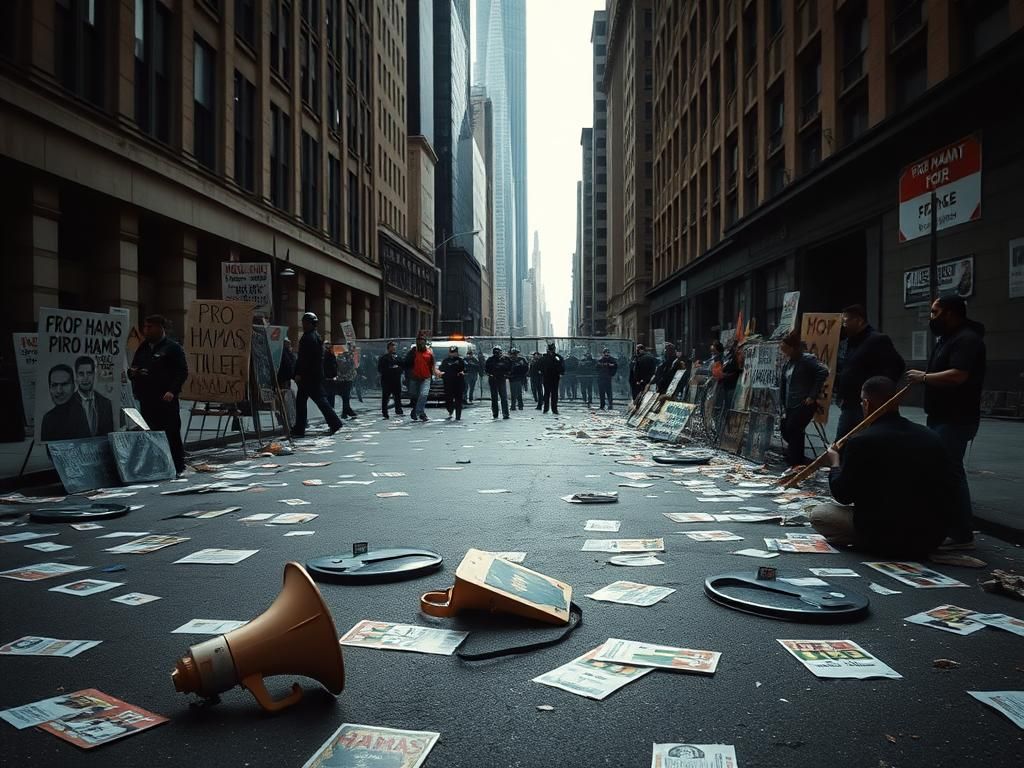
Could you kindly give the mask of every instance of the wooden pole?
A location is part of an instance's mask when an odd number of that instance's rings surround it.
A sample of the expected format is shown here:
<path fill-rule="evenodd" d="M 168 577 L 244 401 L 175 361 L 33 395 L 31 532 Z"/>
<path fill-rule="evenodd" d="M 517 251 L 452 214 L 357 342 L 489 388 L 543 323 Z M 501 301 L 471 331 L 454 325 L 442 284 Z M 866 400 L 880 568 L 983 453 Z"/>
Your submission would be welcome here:
<path fill-rule="evenodd" d="M 902 388 L 881 406 L 866 417 L 849 432 L 834 443 L 831 447 L 836 450 L 840 450 L 845 444 L 848 439 L 869 426 L 882 416 L 889 412 L 892 408 L 897 407 L 900 401 L 910 388 L 909 384 Z M 798 472 L 786 478 L 780 480 L 779 485 L 784 488 L 791 488 L 813 474 L 823 464 L 827 454 L 827 450 L 811 463 Z"/>

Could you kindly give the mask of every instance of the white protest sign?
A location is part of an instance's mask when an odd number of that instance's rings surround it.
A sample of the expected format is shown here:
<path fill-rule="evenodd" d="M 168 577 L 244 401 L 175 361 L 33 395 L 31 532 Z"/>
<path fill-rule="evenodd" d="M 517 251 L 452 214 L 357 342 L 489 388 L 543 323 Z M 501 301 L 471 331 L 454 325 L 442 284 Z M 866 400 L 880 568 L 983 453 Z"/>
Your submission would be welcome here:
<path fill-rule="evenodd" d="M 269 316 L 272 308 L 272 290 L 270 262 L 222 262 L 222 298 L 227 301 L 241 301 L 253 304 L 255 313 Z"/>
<path fill-rule="evenodd" d="M 343 337 L 344 343 L 351 343 L 356 341 L 356 335 L 353 323 L 349 320 L 340 323 L 340 327 Z"/>
<path fill-rule="evenodd" d="M 786 292 L 783 298 L 783 303 L 780 314 L 780 319 L 778 324 L 771 335 L 771 340 L 780 340 L 795 328 L 799 305 L 800 291 Z"/>
<path fill-rule="evenodd" d="M 38 359 L 38 335 L 34 333 L 14 333 L 13 337 L 16 365 L 19 381 L 26 426 L 33 429 L 35 420 L 35 404 L 36 374 Z"/>

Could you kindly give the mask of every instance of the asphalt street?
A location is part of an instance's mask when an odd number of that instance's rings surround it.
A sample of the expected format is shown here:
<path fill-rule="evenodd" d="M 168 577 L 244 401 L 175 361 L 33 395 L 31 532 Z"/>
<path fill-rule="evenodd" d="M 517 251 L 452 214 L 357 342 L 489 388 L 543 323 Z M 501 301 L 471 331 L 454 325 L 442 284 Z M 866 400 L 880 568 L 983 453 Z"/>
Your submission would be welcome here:
<path fill-rule="evenodd" d="M 1022 549 L 982 534 L 976 555 L 990 565 L 982 570 L 935 565 L 968 588 L 916 589 L 870 570 L 863 554 L 785 554 L 767 562 L 729 554 L 785 532 L 772 523 L 672 523 L 662 512 L 721 511 L 732 505 L 702 503 L 660 466 L 650 488 L 621 488 L 615 471 L 645 471 L 617 463 L 634 446 L 627 440 L 593 440 L 602 426 L 622 426 L 622 419 L 566 407 L 558 420 L 531 409 L 494 422 L 487 406 L 467 408 L 461 423 L 444 422 L 433 407 L 429 424 L 362 416 L 329 442 L 328 451 L 262 460 L 283 465 L 272 479 L 289 485 L 236 493 L 160 496 L 184 484 L 164 484 L 125 500 L 144 507 L 91 532 L 33 524 L 1 528 L 0 534 L 61 531 L 49 540 L 72 548 L 38 553 L 19 543 L 0 543 L 0 570 L 49 561 L 92 566 L 79 574 L 31 583 L 0 579 L 2 644 L 25 635 L 104 641 L 73 659 L 0 656 L 0 709 L 92 687 L 169 718 L 169 723 L 87 752 L 36 729 L 17 730 L 0 722 L 0 764 L 12 766 L 154 766 L 159 765 L 300 766 L 342 722 L 440 732 L 424 767 L 649 766 L 653 741 L 735 745 L 741 768 L 1020 766 L 1024 760 L 1024 731 L 965 692 L 1024 689 L 1024 638 L 991 627 L 964 637 L 901 621 L 905 617 L 945 603 L 1024 618 L 1024 602 L 982 591 L 976 581 L 993 568 L 1020 568 Z M 321 584 L 339 634 L 365 618 L 472 631 L 465 645 L 472 652 L 551 636 L 551 630 L 510 627 L 475 617 L 430 620 L 418 610 L 422 592 L 448 587 L 466 550 L 527 551 L 526 566 L 571 584 L 584 614 L 582 626 L 563 643 L 532 653 L 472 663 L 449 657 L 345 647 L 346 688 L 336 699 L 305 678 L 303 702 L 278 714 L 263 714 L 249 693 L 236 687 L 216 706 L 196 708 L 172 687 L 169 672 L 188 646 L 208 638 L 170 632 L 192 618 L 245 620 L 258 616 L 279 592 L 284 563 L 349 551 L 356 543 L 431 548 L 445 557 L 444 570 L 416 581 L 360 587 Z M 846 590 L 872 599 L 867 619 L 830 626 L 783 622 L 736 612 L 710 602 L 701 591 L 705 576 L 771 564 L 783 575 L 810 576 L 809 567 L 853 567 L 861 577 L 833 580 Z M 610 637 L 722 652 L 714 676 L 655 671 L 596 702 L 530 680 L 596 647 Z M 778 645 L 777 639 L 852 639 L 904 676 L 898 680 L 821 680 Z M 610 555 L 579 551 L 587 538 L 665 537 L 664 565 L 627 569 L 607 563 Z M 593 601 L 585 595 L 620 578 L 677 590 L 650 608 Z M 181 544 L 144 555 L 113 555 L 103 549 L 126 540 L 96 538 L 114 531 L 141 531 L 190 537 Z M 238 565 L 191 565 L 172 562 L 205 547 L 260 550 Z M 47 591 L 79 576 L 124 582 L 117 590 L 81 597 Z M 297 527 L 238 522 L 240 516 L 309 511 L 320 517 Z M 584 490 L 620 492 L 615 505 L 569 505 L 559 497 Z M 698 542 L 676 532 L 725 528 L 744 541 Z M 240 511 L 211 519 L 166 519 L 177 513 L 239 505 Z M 158 595 L 160 600 L 131 608 L 110 600 L 128 591 Z M 620 533 L 583 532 L 588 518 L 622 520 Z M 281 675 L 267 686 L 282 697 L 295 678 Z M 328 488 L 342 474 L 374 484 Z M 901 593 L 885 597 L 867 590 L 872 581 Z M 292 468 L 290 461 L 328 461 L 324 468 Z M 229 453 L 205 457 L 221 465 L 242 457 Z M 938 669 L 935 659 L 954 659 L 959 668 Z M 299 497 L 311 503 L 290 508 L 279 500 Z M 312 536 L 285 537 L 292 528 L 317 531 Z M 379 498 L 378 492 L 406 491 L 407 497 Z M 371 472 L 403 472 L 406 476 L 373 478 Z M 106 574 L 99 570 L 116 563 L 127 570 Z M 188 483 L 208 482 L 209 476 L 196 472 Z M 510 494 L 480 494 L 483 489 L 510 489 Z"/>

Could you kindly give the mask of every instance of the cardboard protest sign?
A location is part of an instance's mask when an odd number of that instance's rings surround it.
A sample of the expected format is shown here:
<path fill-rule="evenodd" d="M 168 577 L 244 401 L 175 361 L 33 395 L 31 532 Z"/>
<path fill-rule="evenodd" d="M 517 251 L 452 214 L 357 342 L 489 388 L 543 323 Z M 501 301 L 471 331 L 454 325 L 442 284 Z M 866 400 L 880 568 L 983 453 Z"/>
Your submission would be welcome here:
<path fill-rule="evenodd" d="M 236 403 L 245 400 L 251 350 L 253 305 L 235 301 L 198 300 L 191 302 L 186 319 L 185 348 L 190 373 L 181 393 L 183 399 L 204 402 Z"/>
<path fill-rule="evenodd" d="M 55 441 L 49 444 L 50 457 L 67 493 L 78 493 L 84 491 L 117 486 L 121 484 L 108 436 L 100 436 L 95 438 Z"/>
<path fill-rule="evenodd" d="M 38 335 L 34 333 L 13 333 L 13 343 L 23 408 L 26 426 L 31 429 L 34 427 L 35 415 L 35 404 L 36 372 L 38 360 Z"/>
<path fill-rule="evenodd" d="M 648 437 L 657 440 L 663 440 L 671 442 L 678 442 L 683 431 L 689 419 L 696 407 L 695 405 L 678 401 L 666 401 L 656 419 L 652 421 L 647 431 Z"/>
<path fill-rule="evenodd" d="M 841 325 L 841 313 L 807 313 L 803 315 L 801 338 L 806 345 L 808 351 L 829 368 L 829 374 L 817 403 L 814 421 L 823 425 L 827 423 L 836 371 Z"/>
<path fill-rule="evenodd" d="M 771 334 L 771 340 L 775 341 L 783 338 L 796 327 L 797 315 L 800 295 L 799 291 L 784 293 L 783 302 L 779 323 Z"/>
<path fill-rule="evenodd" d="M 128 329 L 125 318 L 116 315 L 41 308 L 39 315 L 38 375 L 36 379 L 35 414 L 35 440 L 41 443 L 106 435 L 116 429 L 120 421 L 121 397 L 121 375 Z"/>
<path fill-rule="evenodd" d="M 269 262 L 222 262 L 222 298 L 226 301 L 246 302 L 252 304 L 256 313 L 269 316 L 272 306 L 271 272 Z"/>

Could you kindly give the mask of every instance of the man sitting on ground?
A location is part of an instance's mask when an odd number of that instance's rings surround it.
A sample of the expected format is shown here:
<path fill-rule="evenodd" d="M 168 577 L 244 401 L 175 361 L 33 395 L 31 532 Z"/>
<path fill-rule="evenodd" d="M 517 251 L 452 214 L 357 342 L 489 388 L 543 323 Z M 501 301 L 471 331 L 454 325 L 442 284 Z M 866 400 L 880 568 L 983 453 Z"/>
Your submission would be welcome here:
<path fill-rule="evenodd" d="M 920 557 L 932 551 L 942 542 L 955 510 L 956 488 L 948 456 L 941 441 L 934 432 L 901 416 L 897 406 L 893 408 L 846 442 L 840 453 L 831 448 L 828 453 L 830 491 L 837 504 L 822 504 L 811 509 L 810 520 L 813 527 L 835 545 L 850 545 L 891 557 Z M 867 379 L 861 388 L 861 401 L 866 418 L 896 394 L 896 383 L 883 375 Z"/>

